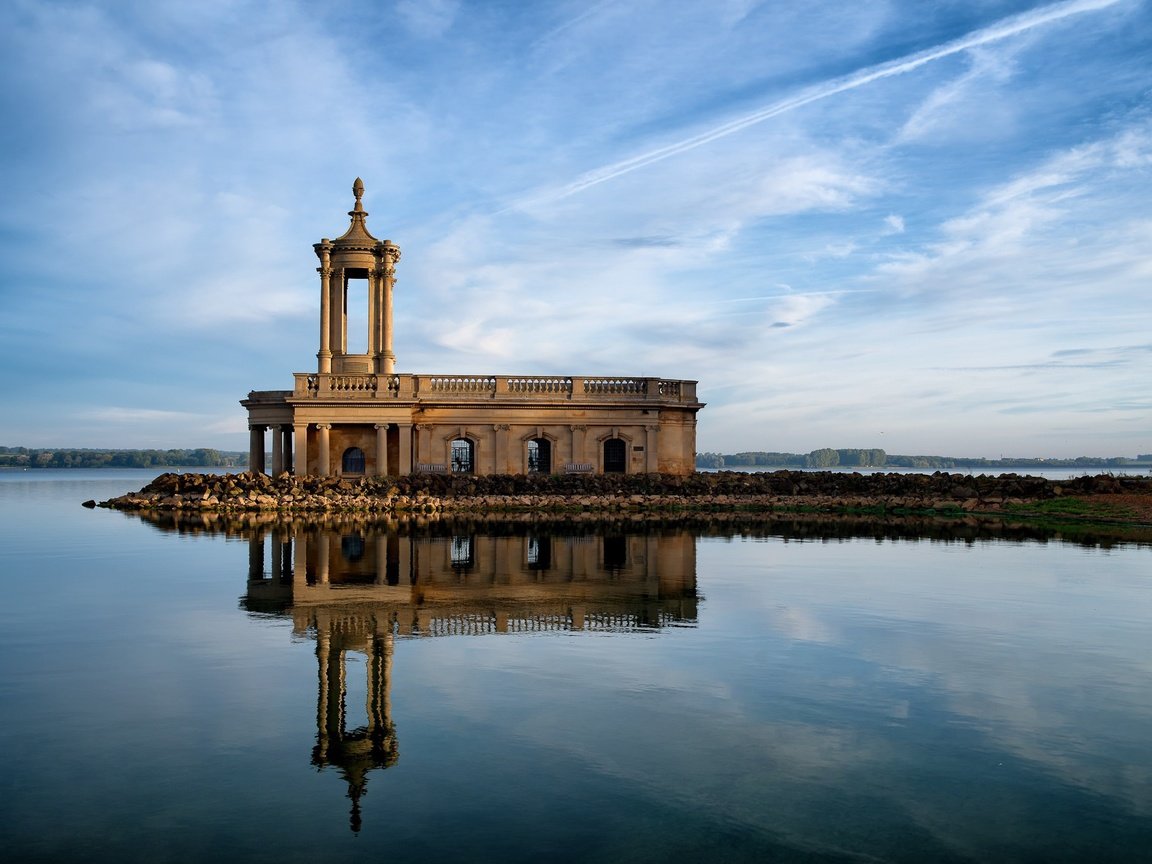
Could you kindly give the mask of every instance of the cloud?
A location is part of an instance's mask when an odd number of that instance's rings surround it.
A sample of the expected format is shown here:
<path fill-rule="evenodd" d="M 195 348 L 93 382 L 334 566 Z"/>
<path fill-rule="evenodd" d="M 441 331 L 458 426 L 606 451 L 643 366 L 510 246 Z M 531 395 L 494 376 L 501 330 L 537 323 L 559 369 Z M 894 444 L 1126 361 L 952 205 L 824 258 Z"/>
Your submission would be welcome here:
<path fill-rule="evenodd" d="M 882 79 L 905 74 L 933 62 L 1042 27 L 1071 16 L 1107 8 L 1122 0 L 1069 0 L 1011 17 L 952 41 L 811 86 L 793 95 L 771 103 L 757 110 L 654 149 L 589 171 L 567 184 L 537 193 L 515 206 L 528 207 L 539 201 L 570 196 L 652 164 L 690 151 L 815 102 L 871 84 Z"/>

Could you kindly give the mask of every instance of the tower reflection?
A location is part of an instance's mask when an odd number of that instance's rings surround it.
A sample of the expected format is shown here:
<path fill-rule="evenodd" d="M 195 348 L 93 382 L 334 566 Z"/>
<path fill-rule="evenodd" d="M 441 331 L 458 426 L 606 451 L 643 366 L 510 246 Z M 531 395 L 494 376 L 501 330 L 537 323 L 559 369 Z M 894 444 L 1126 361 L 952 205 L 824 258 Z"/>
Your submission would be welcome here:
<path fill-rule="evenodd" d="M 353 832 L 361 828 L 360 800 L 366 792 L 369 772 L 396 764 L 398 744 L 390 703 L 391 668 L 395 639 L 559 631 L 624 632 L 693 625 L 697 616 L 695 535 L 685 530 L 664 530 L 659 533 L 564 533 L 552 524 L 546 530 L 524 523 L 436 524 L 417 530 L 395 524 L 318 526 L 285 523 L 244 527 L 240 532 L 249 543 L 249 575 L 243 606 L 251 611 L 291 617 L 295 635 L 315 639 L 318 672 L 317 735 L 311 761 L 319 768 L 335 768 L 347 782 Z M 362 654 L 366 666 L 365 723 L 349 727 L 349 653 Z"/>

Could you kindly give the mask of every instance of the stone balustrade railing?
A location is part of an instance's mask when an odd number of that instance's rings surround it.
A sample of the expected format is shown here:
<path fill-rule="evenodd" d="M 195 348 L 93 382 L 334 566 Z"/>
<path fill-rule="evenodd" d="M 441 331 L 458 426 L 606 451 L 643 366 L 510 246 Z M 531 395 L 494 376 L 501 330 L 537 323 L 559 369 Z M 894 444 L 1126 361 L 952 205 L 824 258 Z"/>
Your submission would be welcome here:
<path fill-rule="evenodd" d="M 342 400 L 389 400 L 410 401 L 452 399 L 500 398 L 515 401 L 554 401 L 591 402 L 617 399 L 685 403 L 696 403 L 696 382 L 654 378 L 587 376 L 500 376 L 492 375 L 340 374 L 296 373 L 293 395 L 297 397 L 335 398 Z"/>

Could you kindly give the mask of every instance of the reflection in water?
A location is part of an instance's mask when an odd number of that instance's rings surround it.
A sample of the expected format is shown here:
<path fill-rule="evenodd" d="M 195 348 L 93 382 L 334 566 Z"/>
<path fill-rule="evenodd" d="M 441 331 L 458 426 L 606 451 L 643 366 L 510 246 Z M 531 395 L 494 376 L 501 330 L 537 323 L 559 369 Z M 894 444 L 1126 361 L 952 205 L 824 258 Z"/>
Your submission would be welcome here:
<path fill-rule="evenodd" d="M 269 512 L 230 520 L 210 514 L 150 518 L 162 530 L 226 533 L 245 540 L 229 549 L 233 586 L 248 553 L 250 579 L 242 606 L 292 623 L 300 639 L 271 668 L 298 674 L 300 642 L 316 649 L 317 723 L 258 753 L 242 748 L 268 790 L 295 771 L 278 803 L 308 814 L 281 839 L 297 856 L 313 840 L 312 858 L 332 857 L 332 840 L 375 842 L 394 860 L 451 860 L 459 837 L 476 860 L 530 861 L 562 847 L 576 860 L 713 860 L 844 861 L 1139 861 L 1149 847 L 1148 666 L 1146 550 L 1072 548 L 1057 532 L 1004 523 L 789 518 L 758 522 L 706 518 L 653 524 L 463 521 L 376 522 L 349 514 L 324 523 L 287 523 Z M 236 686 L 260 708 L 276 699 L 284 729 L 311 718 L 312 683 L 282 689 L 246 656 L 234 659 Z M 660 638 L 555 638 L 560 630 L 663 633 Z M 697 630 L 677 626 L 696 619 L 696 572 L 710 602 Z M 500 633 L 536 633 L 529 639 L 438 639 L 433 636 Z M 363 810 L 366 830 L 355 834 L 368 785 L 385 806 Z M 269 634 L 231 614 L 224 624 L 261 639 Z M 327 775 L 316 779 L 301 753 L 315 742 L 311 762 Z M 345 829 L 345 789 L 351 801 L 353 834 Z M 1110 540 L 1079 535 L 1084 548 Z M 167 546 L 213 550 L 221 543 Z"/>
<path fill-rule="evenodd" d="M 401 637 L 528 633 L 556 630 L 634 631 L 690 624 L 697 618 L 695 536 L 683 530 L 654 534 L 552 534 L 531 525 L 504 526 L 500 535 L 466 523 L 441 526 L 438 535 L 402 533 L 397 525 L 308 526 L 286 523 L 239 531 L 249 542 L 248 587 L 241 604 L 248 610 L 291 617 L 295 634 L 315 638 L 318 668 L 317 741 L 311 760 L 318 768 L 335 767 L 348 784 L 352 831 L 360 831 L 360 805 L 370 770 L 392 766 L 398 759 L 398 742 L 391 716 L 389 693 L 394 640 Z M 366 724 L 348 729 L 348 652 L 366 657 Z"/>

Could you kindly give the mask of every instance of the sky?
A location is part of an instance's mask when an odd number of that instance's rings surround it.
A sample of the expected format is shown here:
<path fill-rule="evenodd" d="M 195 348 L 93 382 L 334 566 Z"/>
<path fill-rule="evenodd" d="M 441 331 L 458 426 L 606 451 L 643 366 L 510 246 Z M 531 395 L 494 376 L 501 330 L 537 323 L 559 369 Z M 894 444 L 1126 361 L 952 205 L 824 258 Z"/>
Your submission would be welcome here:
<path fill-rule="evenodd" d="M 369 230 L 402 248 L 394 300 L 397 371 L 431 374 L 641 375 L 699 380 L 698 450 L 723 452 L 858 447 L 903 454 L 1072 457 L 1152 454 L 1152 0 L 804 0 L 514 0 L 252 1 L 6 0 L 0 55 L 0 445 L 247 449 L 246 414 L 238 402 L 252 389 L 291 389 L 292 373 L 316 370 L 320 286 L 312 244 L 346 230 L 355 177 L 363 178 Z"/>

